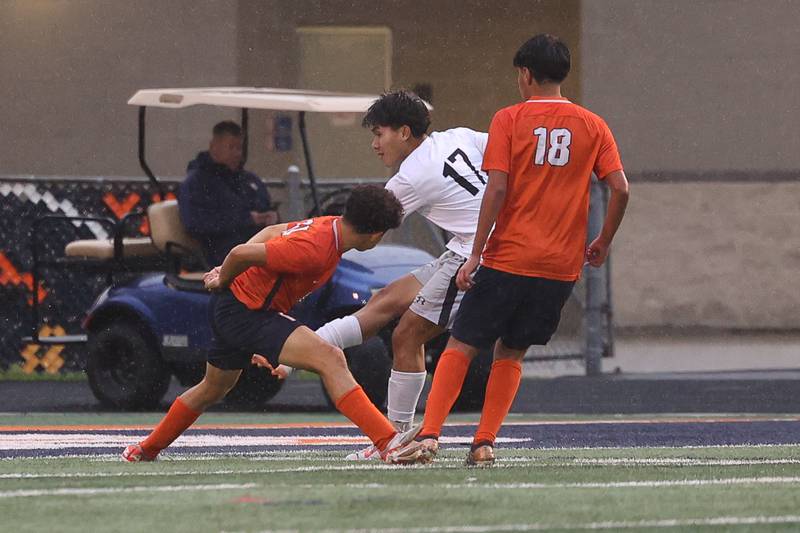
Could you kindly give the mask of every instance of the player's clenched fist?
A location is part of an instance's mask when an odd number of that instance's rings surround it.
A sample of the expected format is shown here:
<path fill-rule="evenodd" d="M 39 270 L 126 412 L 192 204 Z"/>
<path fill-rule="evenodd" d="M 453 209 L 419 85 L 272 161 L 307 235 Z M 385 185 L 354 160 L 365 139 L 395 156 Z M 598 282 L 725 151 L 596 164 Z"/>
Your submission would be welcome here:
<path fill-rule="evenodd" d="M 220 271 L 220 267 L 218 266 L 212 269 L 204 274 L 203 279 L 204 285 L 207 290 L 211 291 L 216 290 L 220 288 L 219 275 Z"/>
<path fill-rule="evenodd" d="M 473 275 L 479 265 L 480 259 L 479 257 L 471 256 L 467 260 L 461 267 L 457 273 L 456 284 L 460 290 L 465 291 L 474 286 Z"/>
<path fill-rule="evenodd" d="M 608 254 L 609 244 L 597 237 L 589 246 L 586 253 L 586 259 L 589 264 L 594 267 L 600 267 L 606 260 Z"/>

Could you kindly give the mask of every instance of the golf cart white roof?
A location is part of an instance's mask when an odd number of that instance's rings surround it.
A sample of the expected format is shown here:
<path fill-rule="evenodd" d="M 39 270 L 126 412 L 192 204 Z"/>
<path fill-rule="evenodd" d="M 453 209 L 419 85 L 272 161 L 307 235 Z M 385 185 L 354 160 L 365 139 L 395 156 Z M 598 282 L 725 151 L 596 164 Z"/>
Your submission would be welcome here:
<path fill-rule="evenodd" d="M 377 99 L 378 95 L 270 88 L 238 87 L 214 87 L 212 88 L 185 88 L 147 89 L 139 90 L 127 103 L 131 105 L 172 108 L 181 108 L 197 105 L 209 105 L 240 108 L 339 113 L 365 113 L 371 104 Z"/>

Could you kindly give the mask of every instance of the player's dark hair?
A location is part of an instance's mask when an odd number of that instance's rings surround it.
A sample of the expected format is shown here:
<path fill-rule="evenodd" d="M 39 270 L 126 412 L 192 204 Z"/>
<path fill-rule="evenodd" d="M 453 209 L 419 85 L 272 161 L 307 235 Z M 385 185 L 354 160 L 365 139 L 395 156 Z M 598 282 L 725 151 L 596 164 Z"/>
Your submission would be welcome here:
<path fill-rule="evenodd" d="M 513 65 L 518 68 L 527 68 L 538 83 L 548 82 L 561 83 L 568 75 L 571 65 L 570 53 L 566 44 L 557 37 L 549 34 L 538 34 L 523 44 L 516 53 L 513 60 Z"/>
<path fill-rule="evenodd" d="M 242 129 L 236 122 L 229 120 L 218 122 L 215 126 L 214 125 L 212 132 L 215 137 L 223 135 L 242 136 Z"/>
<path fill-rule="evenodd" d="M 358 234 L 369 234 L 383 232 L 398 227 L 402 221 L 403 213 L 402 205 L 392 192 L 378 185 L 361 185 L 354 188 L 347 199 L 343 216 L 344 220 L 354 228 Z"/>
<path fill-rule="evenodd" d="M 373 128 L 377 126 L 390 127 L 396 130 L 405 125 L 409 127 L 413 136 L 417 139 L 426 133 L 430 125 L 430 114 L 423 100 L 413 92 L 401 89 L 384 93 L 371 105 L 362 121 L 362 126 L 366 128 Z"/>

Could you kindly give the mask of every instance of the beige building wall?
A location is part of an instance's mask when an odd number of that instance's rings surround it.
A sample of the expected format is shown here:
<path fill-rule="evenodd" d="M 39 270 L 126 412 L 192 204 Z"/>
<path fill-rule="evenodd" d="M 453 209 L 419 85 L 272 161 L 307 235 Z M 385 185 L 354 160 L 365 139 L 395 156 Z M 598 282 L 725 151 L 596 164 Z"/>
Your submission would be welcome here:
<path fill-rule="evenodd" d="M 625 326 L 655 326 L 745 328 L 800 328 L 800 152 L 800 92 L 795 89 L 800 81 L 800 3 L 785 1 L 725 1 L 591 0 L 583 3 L 582 62 L 583 102 L 607 119 L 617 138 L 633 189 L 629 212 L 616 240 L 613 275 L 616 323 Z M 694 183 L 641 183 L 648 178 L 698 180 Z M 764 182 L 778 177 L 795 183 Z M 742 179 L 742 183 L 719 183 L 730 178 Z"/>
<path fill-rule="evenodd" d="M 494 111 L 519 99 L 512 62 L 513 54 L 522 42 L 537 32 L 548 31 L 561 34 L 574 47 L 576 63 L 580 61 L 579 33 L 580 5 L 579 0 L 547 0 L 535 2 L 516 0 L 503 1 L 501 10 L 496 3 L 475 0 L 419 2 L 355 0 L 304 1 L 281 0 L 241 0 L 240 5 L 240 25 L 241 79 L 243 84 L 292 86 L 299 77 L 299 47 L 295 28 L 314 26 L 380 26 L 390 28 L 393 47 L 391 82 L 393 86 L 411 88 L 420 83 L 430 84 L 433 91 L 433 129 L 444 129 L 456 126 L 466 126 L 486 131 Z M 271 154 L 261 159 L 254 153 L 253 165 L 271 175 L 280 175 L 291 161 L 303 161 L 297 154 Z M 572 76 L 566 86 L 566 92 L 572 96 L 580 94 L 580 76 Z M 365 132 L 363 153 L 350 156 L 370 159 L 369 135 Z M 321 76 L 315 88 L 331 88 L 327 79 Z M 259 130 L 254 130 L 254 143 L 259 144 Z M 325 169 L 319 168 L 318 175 L 325 176 Z M 312 131 L 312 142 L 320 143 Z"/>
<path fill-rule="evenodd" d="M 800 183 L 638 183 L 633 182 L 628 214 L 615 241 L 613 260 L 613 295 L 615 306 L 615 322 L 621 326 L 672 327 L 707 327 L 729 329 L 798 329 L 800 323 Z"/>
<path fill-rule="evenodd" d="M 800 152 L 797 140 L 800 133 L 800 29 L 800 2 L 777 0 L 697 0 L 592 0 L 583 2 L 583 28 L 581 43 L 585 59 L 581 67 L 585 87 L 584 102 L 607 118 L 624 150 L 625 163 L 631 171 L 688 171 L 751 170 L 757 172 L 800 169 Z"/>
<path fill-rule="evenodd" d="M 623 326 L 707 326 L 741 328 L 800 328 L 800 209 L 797 184 L 757 183 L 760 179 L 800 174 L 798 78 L 800 74 L 800 3 L 788 1 L 588 0 L 418 2 L 350 0 L 246 0 L 197 3 L 189 0 L 118 2 L 97 0 L 5 1 L 0 19 L 0 120 L 3 125 L 0 147 L 0 174 L 140 176 L 136 152 L 136 110 L 125 103 L 135 90 L 142 87 L 240 85 L 297 87 L 302 71 L 297 27 L 334 26 L 381 26 L 392 31 L 391 86 L 431 85 L 435 129 L 463 125 L 485 130 L 494 111 L 518 99 L 510 58 L 527 37 L 544 30 L 560 35 L 572 46 L 574 67 L 564 94 L 605 116 L 616 135 L 634 188 L 630 210 L 615 247 L 614 292 L 617 323 Z M 148 148 L 152 167 L 159 175 L 182 176 L 186 162 L 207 145 L 210 126 L 221 118 L 238 118 L 237 114 L 205 108 L 185 111 L 153 110 Z M 267 153 L 269 115 L 254 113 L 250 167 L 266 177 L 282 176 L 289 163 L 302 164 L 301 153 Z M 751 184 L 724 184 L 712 181 L 676 184 L 642 183 L 642 178 L 717 179 L 733 175 L 753 179 Z M 371 159 L 366 131 L 363 152 L 351 157 Z"/>
<path fill-rule="evenodd" d="M 196 2 L 189 0 L 118 2 L 96 0 L 6 1 L 0 23 L 0 66 L 5 76 L 0 86 L 0 120 L 7 125 L 0 151 L 0 174 L 141 176 L 136 155 L 136 109 L 125 104 L 136 89 L 148 87 L 240 85 L 298 87 L 313 79 L 314 88 L 338 89 L 337 81 L 302 70 L 303 60 L 297 29 L 304 26 L 386 27 L 391 33 L 389 85 L 409 87 L 425 82 L 433 88 L 434 129 L 463 125 L 485 130 L 494 110 L 517 99 L 511 56 L 522 41 L 537 31 L 557 31 L 576 44 L 579 33 L 579 0 L 507 1 L 501 10 L 494 4 L 473 0 L 461 2 L 437 1 L 424 4 L 398 1 L 338 0 L 253 0 Z M 186 162 L 207 145 L 210 126 L 222 118 L 238 118 L 238 114 L 207 108 L 149 111 L 148 161 L 159 176 L 183 176 Z M 297 137 L 291 153 L 268 153 L 270 113 L 254 112 L 251 116 L 252 131 L 250 168 L 267 177 L 281 177 L 290 163 L 303 164 Z M 361 177 L 384 173 L 374 163 L 366 131 L 363 151 L 348 156 L 365 162 Z M 580 76 L 573 76 L 566 88 L 573 96 L 579 93 Z M 365 80 L 363 91 L 381 91 L 371 80 Z M 320 166 L 318 173 L 321 177 L 341 175 Z M 310 131 L 312 144 L 326 143 Z"/>
<path fill-rule="evenodd" d="M 237 5 L 233 2 L 197 2 L 189 0 L 119 2 L 82 0 L 4 1 L 0 18 L 0 103 L 0 122 L 3 126 L 0 147 L 0 174 L 140 176 L 136 147 L 137 110 L 126 101 L 140 87 L 228 85 L 237 83 Z M 148 117 L 154 123 L 148 139 L 149 159 L 156 174 L 183 175 L 186 161 L 208 142 L 212 121 L 228 116 L 222 112 L 183 113 L 155 110 Z"/>

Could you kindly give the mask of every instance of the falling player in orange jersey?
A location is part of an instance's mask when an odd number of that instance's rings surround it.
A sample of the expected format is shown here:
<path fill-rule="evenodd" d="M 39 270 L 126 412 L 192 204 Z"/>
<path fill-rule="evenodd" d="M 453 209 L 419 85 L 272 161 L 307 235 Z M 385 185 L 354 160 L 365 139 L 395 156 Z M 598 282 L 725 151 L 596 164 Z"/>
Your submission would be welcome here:
<path fill-rule="evenodd" d="M 520 383 L 522 358 L 530 345 L 545 345 L 557 328 L 562 308 L 587 260 L 592 267 L 600 267 L 606 259 L 610 243 L 623 218 L 628 198 L 628 184 L 613 135 L 602 118 L 562 97 L 560 87 L 571 67 L 568 47 L 553 35 L 539 34 L 523 44 L 514 57 L 522 102 L 499 110 L 492 121 L 482 167 L 489 177 L 482 203 L 471 255 L 460 269 L 456 281 L 460 289 L 467 290 L 455 320 L 449 344 L 438 362 L 419 437 L 407 447 L 409 452 L 422 443 L 420 462 L 430 461 L 438 449 L 438 438 L 445 420 L 460 391 L 471 359 L 484 347 L 494 344 L 494 360 L 487 386 L 481 420 L 466 460 L 469 465 L 493 465 L 495 437 L 513 402 Z M 611 192 L 608 210 L 600 235 L 586 248 L 590 179 L 593 172 L 608 185 Z"/>
<path fill-rule="evenodd" d="M 392 192 L 381 187 L 368 185 L 355 188 L 348 199 L 343 216 L 320 217 L 298 222 L 271 226 L 260 231 L 246 243 L 234 247 L 221 265 L 204 274 L 204 284 L 213 294 L 208 309 L 214 335 L 203 380 L 177 398 L 164 418 L 143 442 L 126 447 L 122 457 L 129 462 L 151 461 L 190 426 L 207 408 L 223 399 L 236 383 L 243 369 L 250 365 L 252 353 L 261 354 L 273 368 L 281 364 L 312 370 L 319 374 L 328 393 L 338 409 L 361 429 L 380 451 L 381 458 L 386 462 L 397 463 L 413 461 L 420 454 L 420 449 L 408 451 L 417 430 L 399 433 L 370 401 L 350 373 L 342 350 L 327 343 L 312 331 L 286 314 L 300 299 L 327 281 L 336 269 L 342 254 L 351 249 L 366 250 L 374 247 L 386 231 L 400 225 L 403 213 L 402 206 Z M 400 446 L 406 450 L 403 455 L 396 454 Z"/>

